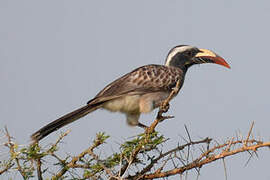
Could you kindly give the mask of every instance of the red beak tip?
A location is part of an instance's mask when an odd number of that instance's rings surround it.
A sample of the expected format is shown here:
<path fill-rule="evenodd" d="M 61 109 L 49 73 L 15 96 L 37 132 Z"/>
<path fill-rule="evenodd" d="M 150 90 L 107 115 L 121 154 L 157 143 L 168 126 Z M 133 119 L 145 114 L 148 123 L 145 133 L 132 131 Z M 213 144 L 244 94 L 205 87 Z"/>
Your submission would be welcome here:
<path fill-rule="evenodd" d="M 224 63 L 223 66 L 228 67 L 226 68 L 231 69 L 230 65 L 228 63 Z"/>
<path fill-rule="evenodd" d="M 229 68 L 227 69 L 231 69 L 230 65 L 222 58 L 220 57 L 216 57 L 218 58 L 214 58 L 215 63 L 218 64 L 222 65 L 223 66 Z"/>

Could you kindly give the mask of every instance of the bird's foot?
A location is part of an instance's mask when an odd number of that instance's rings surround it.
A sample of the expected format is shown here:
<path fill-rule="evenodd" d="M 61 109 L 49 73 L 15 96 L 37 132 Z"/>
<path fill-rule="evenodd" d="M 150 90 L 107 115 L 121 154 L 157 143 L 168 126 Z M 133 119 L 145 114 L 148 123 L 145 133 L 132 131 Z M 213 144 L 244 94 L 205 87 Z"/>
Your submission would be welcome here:
<path fill-rule="evenodd" d="M 163 103 L 160 109 L 162 113 L 164 113 L 168 112 L 169 108 L 170 108 L 170 104 L 168 103 Z"/>
<path fill-rule="evenodd" d="M 161 122 L 167 119 L 170 119 L 175 117 L 173 116 L 164 116 L 161 114 L 159 114 L 158 117 L 159 122 Z"/>

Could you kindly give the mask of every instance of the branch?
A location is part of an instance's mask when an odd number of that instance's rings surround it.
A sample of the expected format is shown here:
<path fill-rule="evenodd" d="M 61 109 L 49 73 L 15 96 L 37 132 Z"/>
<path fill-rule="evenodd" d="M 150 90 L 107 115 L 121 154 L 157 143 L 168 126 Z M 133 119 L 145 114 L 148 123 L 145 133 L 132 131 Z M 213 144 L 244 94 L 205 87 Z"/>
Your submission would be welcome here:
<path fill-rule="evenodd" d="M 70 168 L 75 168 L 77 166 L 77 162 L 81 159 L 86 155 L 88 154 L 92 155 L 91 154 L 95 148 L 104 143 L 104 140 L 108 137 L 105 137 L 104 139 L 103 134 L 97 134 L 97 138 L 94 141 L 93 145 L 88 148 L 82 152 L 77 156 L 73 157 L 71 161 L 70 162 L 66 164 L 66 163 L 62 161 L 61 163 L 64 163 L 64 167 L 60 170 L 60 172 L 55 175 L 52 179 L 58 179 L 64 175 Z"/>
<path fill-rule="evenodd" d="M 14 164 L 12 163 L 10 163 L 6 165 L 4 169 L 0 170 L 0 175 L 4 173 L 14 166 Z"/>
<path fill-rule="evenodd" d="M 178 168 L 177 168 L 163 172 L 157 173 L 150 173 L 143 176 L 143 179 L 149 179 L 167 177 L 172 175 L 181 174 L 188 170 L 195 168 L 201 168 L 203 165 L 208 164 L 212 162 L 232 155 L 251 150 L 255 152 L 260 148 L 264 147 L 268 147 L 270 146 L 270 142 L 261 143 L 263 142 L 261 142 L 257 143 L 258 141 L 254 140 L 250 140 L 247 142 L 252 143 L 256 143 L 255 145 L 246 146 L 240 141 L 236 141 L 215 147 L 211 149 L 192 162 L 182 167 Z M 229 146 L 232 144 L 242 144 L 242 147 L 236 149 L 231 151 L 224 151 L 216 155 L 210 155 L 208 153 L 213 152 L 218 149 L 227 145 Z M 208 155 L 210 156 L 206 157 L 207 155 Z M 205 157 L 204 159 L 201 158 Z"/>
<path fill-rule="evenodd" d="M 89 149 L 88 153 L 96 160 L 98 164 L 102 165 L 101 166 L 106 172 L 110 177 L 110 179 L 117 179 L 116 175 L 115 177 L 111 170 L 104 165 L 100 160 L 98 156 L 94 153 L 92 149 Z"/>
<path fill-rule="evenodd" d="M 139 177 L 150 171 L 151 171 L 152 167 L 161 159 L 167 156 L 172 154 L 173 153 L 184 149 L 185 147 L 197 144 L 207 143 L 207 144 L 211 142 L 212 139 L 206 138 L 205 139 L 198 141 L 190 142 L 183 145 L 177 147 L 170 150 L 165 153 L 161 153 L 158 157 L 152 160 L 151 163 L 138 173 L 134 176 L 130 176 L 127 178 L 133 179 L 135 177 Z"/>

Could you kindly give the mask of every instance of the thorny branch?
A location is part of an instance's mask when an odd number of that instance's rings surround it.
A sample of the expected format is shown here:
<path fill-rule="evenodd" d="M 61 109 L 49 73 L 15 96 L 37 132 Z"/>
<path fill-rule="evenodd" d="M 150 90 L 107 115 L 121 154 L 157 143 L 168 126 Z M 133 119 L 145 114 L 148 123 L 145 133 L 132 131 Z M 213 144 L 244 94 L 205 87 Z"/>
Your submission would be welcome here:
<path fill-rule="evenodd" d="M 208 164 L 212 162 L 232 155 L 251 150 L 254 151 L 258 151 L 256 150 L 262 147 L 268 147 L 270 146 L 270 142 L 265 142 L 267 143 L 258 144 L 250 146 L 244 147 L 244 146 L 228 152 L 224 151 L 221 153 L 216 155 L 212 155 L 200 161 L 196 160 L 190 163 L 185 166 L 178 168 L 173 169 L 168 171 L 157 173 L 153 173 L 147 174 L 142 178 L 146 179 L 151 179 L 156 178 L 167 177 L 172 175 L 181 174 L 186 171 L 197 167 L 201 168 L 203 165 Z"/>
<path fill-rule="evenodd" d="M 88 154 L 91 155 L 93 154 L 93 150 L 100 145 L 104 143 L 104 140 L 97 135 L 97 139 L 94 141 L 93 145 L 88 148 L 81 153 L 77 156 L 73 157 L 71 161 L 68 163 L 67 163 L 63 160 L 60 161 L 62 162 L 64 167 L 52 178 L 54 179 L 58 179 L 64 175 L 69 169 L 74 167 L 76 166 L 78 161 L 84 157 L 84 156 Z"/>
<path fill-rule="evenodd" d="M 254 125 L 254 121 L 249 130 L 246 138 L 232 137 L 226 142 L 220 144 L 216 141 L 216 145 L 212 145 L 214 140 L 207 138 L 200 140 L 193 141 L 189 132 L 185 125 L 185 129 L 188 137 L 185 144 L 176 147 L 163 152 L 160 146 L 151 146 L 153 142 L 153 137 L 157 137 L 155 130 L 157 124 L 167 119 L 174 117 L 162 115 L 169 110 L 169 101 L 178 93 L 180 84 L 178 81 L 176 86 L 171 92 L 169 96 L 161 105 L 154 121 L 135 141 L 129 141 L 134 144 L 130 147 L 128 141 L 124 143 L 127 147 L 127 152 L 120 148 L 120 152 L 101 160 L 99 156 L 93 151 L 104 143 L 109 136 L 106 136 L 102 133 L 98 134 L 92 145 L 77 155 L 73 157 L 68 156 L 63 159 L 56 154 L 59 144 L 62 140 L 69 132 L 62 134 L 53 145 L 43 151 L 37 143 L 32 144 L 30 147 L 19 150 L 18 145 L 12 141 L 12 139 L 6 127 L 5 129 L 7 140 L 4 146 L 8 147 L 11 159 L 5 164 L 0 161 L 0 175 L 15 169 L 26 179 L 34 176 L 31 173 L 31 168 L 35 170 L 39 179 L 42 179 L 42 174 L 49 168 L 43 158 L 46 156 L 51 156 L 57 160 L 57 165 L 61 166 L 60 171 L 50 178 L 54 179 L 65 179 L 67 171 L 73 177 L 77 176 L 84 179 L 101 179 L 105 177 L 112 180 L 119 179 L 150 179 L 166 177 L 186 173 L 193 169 L 197 171 L 199 176 L 200 169 L 205 165 L 221 159 L 225 163 L 225 158 L 242 152 L 250 152 L 250 159 L 255 152 L 256 156 L 257 150 L 263 147 L 270 147 L 270 142 L 265 142 L 257 140 L 251 135 Z M 88 173 L 81 175 L 73 174 L 75 169 L 81 169 Z M 156 145 L 162 144 L 165 142 L 162 138 L 157 141 Z M 30 168 L 23 163 L 30 161 Z M 191 145 L 195 147 L 200 146 L 198 148 L 191 148 Z M 90 161 L 85 158 L 90 156 Z M 33 162 L 36 162 L 36 167 L 34 167 Z M 225 169 L 225 177 L 226 175 L 226 167 Z M 195 153 L 191 152 L 194 149 Z"/>
<path fill-rule="evenodd" d="M 198 158 L 194 160 L 190 163 L 178 168 L 176 168 L 162 172 L 157 172 L 146 174 L 140 178 L 145 179 L 151 179 L 155 178 L 168 177 L 172 175 L 181 174 L 182 174 L 187 171 L 196 168 L 200 168 L 204 165 L 220 159 L 224 160 L 224 158 L 230 156 L 243 152 L 247 152 L 251 151 L 256 152 L 259 148 L 266 147 L 270 147 L 270 142 L 266 142 L 258 141 L 254 139 L 249 140 L 251 135 L 252 129 L 254 125 L 254 122 L 253 122 L 250 129 L 246 139 L 245 141 L 241 140 L 239 140 L 233 141 L 234 137 L 228 142 L 221 145 L 215 146 L 212 148 L 201 154 Z M 239 145 L 239 147 L 232 150 L 230 150 L 230 149 L 232 145 Z M 214 152 L 218 150 L 222 152 L 214 154 Z"/>
<path fill-rule="evenodd" d="M 164 153 L 162 153 L 156 158 L 150 161 L 152 162 L 148 165 L 137 174 L 136 176 L 141 175 L 143 175 L 151 170 L 156 163 L 163 158 L 176 152 L 183 150 L 185 147 L 197 144 L 210 143 L 211 139 L 207 138 L 204 139 L 199 141 L 190 142 L 185 144 L 172 149 Z M 132 178 L 132 176 L 129 177 Z"/>
<path fill-rule="evenodd" d="M 22 169 L 19 159 L 17 157 L 15 150 L 15 144 L 16 143 L 12 142 L 12 138 L 9 133 L 7 127 L 5 127 L 6 137 L 8 138 L 8 142 L 6 143 L 5 144 L 6 147 L 8 147 L 10 152 L 11 156 L 12 157 L 14 158 L 17 166 L 17 168 L 19 172 L 25 180 L 26 176 L 25 172 Z"/>

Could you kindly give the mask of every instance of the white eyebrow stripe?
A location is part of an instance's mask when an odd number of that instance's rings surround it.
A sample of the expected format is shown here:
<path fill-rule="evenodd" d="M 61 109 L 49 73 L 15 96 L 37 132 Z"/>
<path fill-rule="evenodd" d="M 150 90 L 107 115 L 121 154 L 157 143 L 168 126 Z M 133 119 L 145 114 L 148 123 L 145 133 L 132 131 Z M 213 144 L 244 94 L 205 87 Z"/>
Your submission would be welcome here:
<path fill-rule="evenodd" d="M 169 65 L 172 59 L 177 53 L 186 51 L 186 50 L 194 48 L 195 47 L 189 46 L 183 46 L 179 47 L 176 47 L 171 50 L 168 55 L 166 59 L 165 64 L 166 66 L 170 66 Z"/>

